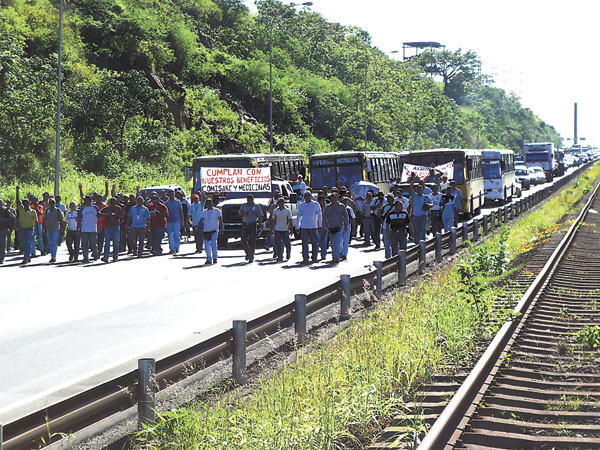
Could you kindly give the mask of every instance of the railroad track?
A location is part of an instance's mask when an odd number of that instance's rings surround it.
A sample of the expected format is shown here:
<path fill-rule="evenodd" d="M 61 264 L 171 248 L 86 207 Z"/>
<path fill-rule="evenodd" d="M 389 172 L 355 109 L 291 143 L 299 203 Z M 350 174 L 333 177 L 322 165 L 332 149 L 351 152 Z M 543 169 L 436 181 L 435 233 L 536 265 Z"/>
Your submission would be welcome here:
<path fill-rule="evenodd" d="M 600 350 L 593 344 L 600 344 L 600 265 L 600 213 L 600 201 L 597 187 L 586 205 L 525 294 L 517 307 L 523 315 L 518 319 L 506 323 L 441 414 L 418 449 L 523 449 L 600 448 Z M 586 329 L 589 341 L 585 345 L 581 338 Z"/>

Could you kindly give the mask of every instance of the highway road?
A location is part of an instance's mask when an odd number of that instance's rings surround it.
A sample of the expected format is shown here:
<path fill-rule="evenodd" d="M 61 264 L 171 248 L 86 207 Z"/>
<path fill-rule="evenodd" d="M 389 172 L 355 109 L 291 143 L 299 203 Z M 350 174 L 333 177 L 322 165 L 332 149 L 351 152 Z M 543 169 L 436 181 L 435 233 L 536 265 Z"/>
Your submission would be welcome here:
<path fill-rule="evenodd" d="M 194 243 L 183 243 L 180 254 L 138 259 L 123 255 L 116 263 L 95 262 L 87 265 L 62 263 L 69 260 L 65 245 L 59 248 L 58 265 L 47 265 L 49 257 L 38 257 L 25 267 L 18 264 L 22 258 L 13 253 L 8 256 L 0 270 L 2 312 L 0 323 L 0 422 L 7 423 L 28 412 L 38 409 L 137 367 L 137 359 L 143 357 L 160 358 L 179 346 L 201 341 L 230 327 L 233 319 L 250 319 L 292 301 L 296 293 L 308 293 L 339 279 L 339 275 L 365 273 L 374 261 L 385 259 L 383 250 L 366 249 L 359 240 L 352 242 L 348 260 L 335 266 L 325 262 L 302 266 L 299 241 L 294 241 L 290 262 L 277 263 L 271 258 L 272 252 L 259 248 L 254 264 L 247 264 L 238 242 L 233 242 L 228 249 L 219 251 L 218 265 L 204 266 L 205 256 L 194 253 Z"/>

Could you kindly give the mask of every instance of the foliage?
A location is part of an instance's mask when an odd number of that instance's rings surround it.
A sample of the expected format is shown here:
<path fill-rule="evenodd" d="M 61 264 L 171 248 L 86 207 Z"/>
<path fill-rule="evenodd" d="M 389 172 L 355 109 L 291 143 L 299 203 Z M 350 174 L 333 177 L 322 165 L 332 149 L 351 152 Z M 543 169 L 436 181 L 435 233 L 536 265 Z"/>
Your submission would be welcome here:
<path fill-rule="evenodd" d="M 598 325 L 590 326 L 586 325 L 574 335 L 577 342 L 581 343 L 585 350 L 596 350 L 600 349 L 600 328 Z"/>
<path fill-rule="evenodd" d="M 178 177 L 195 156 L 204 154 L 266 151 L 269 143 L 269 42 L 272 34 L 274 140 L 279 151 L 310 153 L 363 148 L 365 116 L 369 149 L 396 150 L 448 147 L 502 146 L 517 149 L 523 141 L 558 140 L 557 133 L 520 104 L 519 99 L 493 86 L 490 79 L 479 74 L 480 59 L 472 52 L 427 53 L 419 60 L 402 63 L 391 59 L 370 44 L 370 37 L 364 30 L 333 23 L 307 9 L 295 9 L 274 0 L 259 0 L 257 14 L 253 16 L 240 0 L 70 0 L 65 3 L 63 42 L 63 86 L 62 155 L 78 169 L 110 177 L 139 164 Z M 1 0 L 0 27 L 0 183 L 17 180 L 43 183 L 49 179 L 54 161 L 58 1 L 54 0 Z M 442 88 L 422 67 L 426 58 L 432 59 L 446 79 Z"/>

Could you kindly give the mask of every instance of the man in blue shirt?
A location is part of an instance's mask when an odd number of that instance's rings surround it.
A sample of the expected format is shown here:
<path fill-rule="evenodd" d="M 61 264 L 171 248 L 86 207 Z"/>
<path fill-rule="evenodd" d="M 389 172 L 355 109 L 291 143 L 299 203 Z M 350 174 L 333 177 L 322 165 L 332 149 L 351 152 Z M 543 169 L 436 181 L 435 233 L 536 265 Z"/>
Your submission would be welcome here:
<path fill-rule="evenodd" d="M 130 208 L 128 215 L 128 225 L 130 228 L 131 241 L 133 250 L 133 255 L 141 258 L 143 254 L 144 238 L 147 227 L 149 227 L 150 214 L 148 209 L 144 205 L 144 199 L 139 195 L 136 200 L 136 205 Z"/>
<path fill-rule="evenodd" d="M 203 228 L 200 224 L 200 220 L 204 209 L 204 205 L 205 201 L 201 202 L 198 194 L 194 194 L 192 197 L 192 203 L 189 208 L 188 213 L 191 219 L 196 247 L 196 253 L 202 253 L 203 249 Z M 205 199 L 205 195 L 202 192 L 202 194 Z"/>
<path fill-rule="evenodd" d="M 168 194 L 169 200 L 165 202 L 169 212 L 167 218 L 167 232 L 169 243 L 170 253 L 175 254 L 179 253 L 181 238 L 181 231 L 183 218 L 184 218 L 182 205 L 180 201 L 175 198 L 175 192 L 171 190 Z"/>
<path fill-rule="evenodd" d="M 414 230 L 415 243 L 426 240 L 426 230 L 429 208 L 430 210 L 433 204 L 430 197 L 423 194 L 423 186 L 419 184 L 415 188 L 415 192 L 409 199 L 409 208 L 411 211 L 411 220 Z"/>

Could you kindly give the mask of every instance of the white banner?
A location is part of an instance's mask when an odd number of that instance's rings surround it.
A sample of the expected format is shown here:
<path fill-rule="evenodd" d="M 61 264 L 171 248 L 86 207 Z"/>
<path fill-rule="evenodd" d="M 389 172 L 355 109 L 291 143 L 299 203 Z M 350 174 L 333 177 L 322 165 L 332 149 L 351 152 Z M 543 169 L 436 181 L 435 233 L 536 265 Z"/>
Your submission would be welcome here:
<path fill-rule="evenodd" d="M 249 168 L 222 168 L 202 167 L 200 175 L 201 181 L 200 189 L 206 193 L 237 192 L 245 192 L 249 193 L 258 192 L 271 192 L 271 167 Z"/>
<path fill-rule="evenodd" d="M 421 180 L 425 180 L 425 178 L 429 175 L 430 167 L 407 164 L 405 163 L 403 166 L 402 177 L 401 182 L 407 182 L 409 178 L 413 173 L 417 175 Z M 434 167 L 435 173 L 439 175 L 439 171 L 444 174 L 448 177 L 448 181 L 454 178 L 454 161 Z"/>

